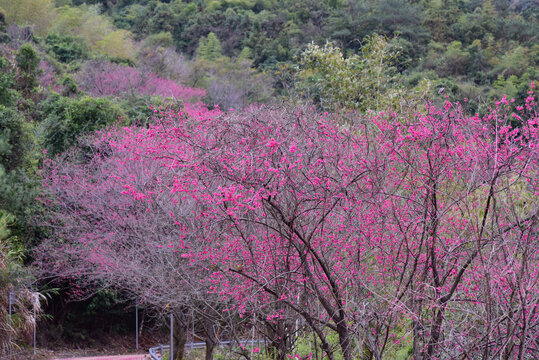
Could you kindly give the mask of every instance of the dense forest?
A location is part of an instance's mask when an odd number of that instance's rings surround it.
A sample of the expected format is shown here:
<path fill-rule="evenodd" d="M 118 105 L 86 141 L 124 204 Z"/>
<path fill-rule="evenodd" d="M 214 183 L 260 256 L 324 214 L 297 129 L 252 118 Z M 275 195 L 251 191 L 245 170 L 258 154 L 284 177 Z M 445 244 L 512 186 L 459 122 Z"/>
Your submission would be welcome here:
<path fill-rule="evenodd" d="M 0 0 L 0 355 L 28 347 L 37 295 L 41 346 L 84 343 L 101 334 L 132 332 L 133 304 L 143 302 L 152 326 L 161 327 L 163 316 L 173 312 L 178 324 L 176 358 L 181 359 L 188 331 L 207 342 L 207 360 L 219 340 L 255 336 L 266 339 L 265 358 L 282 360 L 288 356 L 337 359 L 450 359 L 459 351 L 470 358 L 534 359 L 539 355 L 539 304 L 537 240 L 538 183 L 537 120 L 534 86 L 539 78 L 539 2 L 535 0 L 169 0 Z M 14 320 L 7 323 L 9 292 L 15 291 Z M 253 358 L 253 349 L 239 348 L 233 358 Z M 477 248 L 456 241 L 462 234 L 477 240 Z M 425 236 L 448 242 L 439 247 Z M 470 293 L 491 294 L 488 301 Z M 357 200 L 369 197 L 376 206 Z M 367 278 L 376 285 L 360 285 Z"/>

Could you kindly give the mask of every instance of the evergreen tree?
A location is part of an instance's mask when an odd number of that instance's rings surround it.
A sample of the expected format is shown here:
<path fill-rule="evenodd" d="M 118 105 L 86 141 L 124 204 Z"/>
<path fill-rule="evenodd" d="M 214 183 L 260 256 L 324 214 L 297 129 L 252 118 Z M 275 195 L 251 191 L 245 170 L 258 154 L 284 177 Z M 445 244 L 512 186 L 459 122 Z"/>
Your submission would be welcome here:
<path fill-rule="evenodd" d="M 26 43 L 20 47 L 15 58 L 19 71 L 19 77 L 18 86 L 21 91 L 27 95 L 28 95 L 37 84 L 37 75 L 38 67 L 40 60 L 34 48 L 30 43 Z"/>
<path fill-rule="evenodd" d="M 220 42 L 216 35 L 211 31 L 206 38 L 202 37 L 199 42 L 199 46 L 197 50 L 198 56 L 203 59 L 210 61 L 214 61 L 223 56 L 222 53 L 222 47 Z"/>

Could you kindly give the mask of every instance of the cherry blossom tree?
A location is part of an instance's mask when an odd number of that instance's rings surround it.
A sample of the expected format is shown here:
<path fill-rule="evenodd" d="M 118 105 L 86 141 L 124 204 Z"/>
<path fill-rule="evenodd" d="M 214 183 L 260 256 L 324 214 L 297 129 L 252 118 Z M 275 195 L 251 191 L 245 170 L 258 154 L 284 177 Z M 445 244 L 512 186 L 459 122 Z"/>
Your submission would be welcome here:
<path fill-rule="evenodd" d="M 43 243 L 38 253 L 40 265 L 45 274 L 59 275 L 66 279 L 74 279 L 85 288 L 108 286 L 113 287 L 132 300 L 144 304 L 155 311 L 175 314 L 177 358 L 181 359 L 188 332 L 193 328 L 206 339 L 209 360 L 218 341 L 218 331 L 225 332 L 234 312 L 224 313 L 220 310 L 226 304 L 209 292 L 207 283 L 203 280 L 209 270 L 201 263 L 192 261 L 190 252 L 204 252 L 204 245 L 192 230 L 197 227 L 197 220 L 192 218 L 195 204 L 186 200 L 178 202 L 167 188 L 173 185 L 173 173 L 143 153 L 152 144 L 150 139 L 143 139 L 143 129 L 128 128 L 103 132 L 85 140 L 78 147 L 47 163 L 44 170 L 45 187 L 50 191 L 43 200 L 52 211 L 40 221 L 54 229 L 54 238 Z"/>
<path fill-rule="evenodd" d="M 184 86 L 173 80 L 166 78 L 162 78 L 148 71 L 142 71 L 132 67 L 114 64 L 110 62 L 101 60 L 93 60 L 86 63 L 77 75 L 77 79 L 82 89 L 88 92 L 93 96 L 123 96 L 132 94 L 137 95 L 172 97 L 179 100 L 195 103 L 205 96 L 205 91 L 201 89 L 195 89 Z"/>
<path fill-rule="evenodd" d="M 415 358 L 455 357 L 464 351 L 475 353 L 479 351 L 489 356 L 504 352 L 512 356 L 529 356 L 535 351 L 537 328 L 537 259 L 526 255 L 538 243 L 535 228 L 537 213 L 537 117 L 533 115 L 519 128 L 510 128 L 511 118 L 503 113 L 503 101 L 484 118 L 464 116 L 458 105 L 447 103 L 443 109 L 428 107 L 425 113 L 404 122 L 392 114 L 380 114 L 345 132 L 312 112 L 257 109 L 247 113 L 190 125 L 190 131 L 182 125 L 162 131 L 163 144 L 184 142 L 196 144 L 189 159 L 172 151 L 165 158 L 171 168 L 191 169 L 182 175 L 183 182 L 174 191 L 196 197 L 206 208 L 200 215 L 208 218 L 204 228 L 213 229 L 204 237 L 215 244 L 211 256 L 220 271 L 212 275 L 220 293 L 235 298 L 241 310 L 278 301 L 297 312 L 318 336 L 328 357 L 333 358 L 335 352 L 326 337 L 328 327 L 339 335 L 340 351 L 345 359 L 351 359 L 354 351 L 379 359 L 407 339 L 396 339 L 407 325 L 411 332 L 411 351 Z M 522 271 L 518 281 L 511 280 L 512 287 L 502 287 L 509 269 Z M 531 95 L 522 114 L 535 106 Z M 516 313 L 521 317 L 519 326 L 511 319 Z M 213 234 L 218 223 L 220 227 L 219 236 Z M 519 341 L 509 341 L 508 333 Z"/>
<path fill-rule="evenodd" d="M 106 279 L 123 288 L 145 294 L 143 298 L 158 304 L 175 304 L 180 310 L 192 297 L 219 299 L 226 305 L 215 312 L 235 312 L 283 330 L 270 343 L 277 358 L 282 360 L 293 348 L 291 324 L 298 318 L 314 335 L 328 359 L 383 359 L 404 351 L 416 359 L 485 358 L 530 359 L 537 355 L 539 332 L 539 270 L 537 225 L 539 213 L 539 121 L 535 112 L 535 99 L 532 93 L 514 115 L 505 110 L 509 103 L 504 97 L 485 117 L 463 115 L 459 105 L 448 103 L 441 110 L 428 104 L 424 112 L 408 118 L 391 113 L 371 114 L 342 127 L 331 114 L 322 115 L 306 107 L 282 108 L 253 107 L 243 112 L 226 114 L 188 105 L 183 112 L 156 109 L 156 121 L 147 128 L 132 128 L 95 135 L 99 150 L 81 161 L 71 158 L 53 160 L 46 168 L 45 184 L 55 209 L 52 225 L 56 227 L 56 237 L 43 252 L 53 259 L 61 275 Z M 200 313 L 207 313 L 219 301 L 202 301 Z M 155 283 L 169 290 L 161 303 Z M 338 345 L 331 341 L 332 333 L 338 336 Z M 518 118 L 521 127 L 510 126 Z"/>

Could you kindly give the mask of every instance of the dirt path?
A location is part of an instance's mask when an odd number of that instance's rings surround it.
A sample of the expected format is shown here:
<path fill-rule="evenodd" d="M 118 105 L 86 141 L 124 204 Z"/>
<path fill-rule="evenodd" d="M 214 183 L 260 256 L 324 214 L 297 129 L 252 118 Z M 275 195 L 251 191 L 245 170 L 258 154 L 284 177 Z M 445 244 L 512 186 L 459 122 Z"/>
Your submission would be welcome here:
<path fill-rule="evenodd" d="M 132 354 L 131 355 L 127 355 L 105 356 L 99 356 L 87 357 L 67 358 L 63 358 L 53 359 L 56 360 L 146 360 L 150 357 L 146 354 Z"/>

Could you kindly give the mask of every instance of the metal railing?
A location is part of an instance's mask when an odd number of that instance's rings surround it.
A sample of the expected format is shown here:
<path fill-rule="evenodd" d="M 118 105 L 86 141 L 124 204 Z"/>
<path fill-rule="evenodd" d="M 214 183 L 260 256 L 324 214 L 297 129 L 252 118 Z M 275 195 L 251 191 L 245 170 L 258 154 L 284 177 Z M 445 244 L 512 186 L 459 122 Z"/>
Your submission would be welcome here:
<path fill-rule="evenodd" d="M 158 346 L 150 348 L 149 350 L 150 358 L 153 360 L 161 360 L 164 354 L 164 349 L 169 350 L 171 346 L 167 345 L 158 345 Z"/>
<path fill-rule="evenodd" d="M 249 340 L 241 341 L 230 340 L 226 341 L 219 341 L 218 346 L 229 346 L 238 345 L 247 346 L 259 344 L 263 344 L 266 342 L 263 340 Z M 170 350 L 170 345 L 159 345 L 149 349 L 150 358 L 153 360 L 162 360 L 165 350 Z M 197 349 L 201 349 L 206 347 L 206 342 L 191 342 L 185 344 L 185 349 L 187 350 Z"/>

